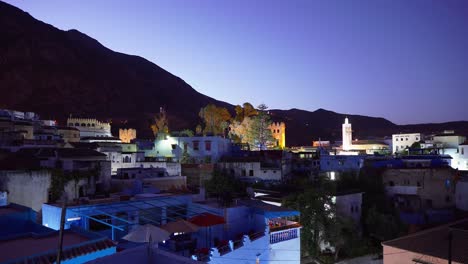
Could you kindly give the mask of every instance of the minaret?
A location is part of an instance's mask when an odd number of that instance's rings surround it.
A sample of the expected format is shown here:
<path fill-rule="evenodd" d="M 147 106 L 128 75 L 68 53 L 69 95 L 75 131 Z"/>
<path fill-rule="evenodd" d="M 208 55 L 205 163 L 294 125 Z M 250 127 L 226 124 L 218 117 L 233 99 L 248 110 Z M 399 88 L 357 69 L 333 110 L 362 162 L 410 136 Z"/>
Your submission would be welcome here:
<path fill-rule="evenodd" d="M 345 118 L 345 122 L 346 123 L 342 124 L 342 138 L 343 142 L 342 145 L 342 149 L 346 151 L 351 150 L 352 142 L 352 129 L 347 117 Z"/>

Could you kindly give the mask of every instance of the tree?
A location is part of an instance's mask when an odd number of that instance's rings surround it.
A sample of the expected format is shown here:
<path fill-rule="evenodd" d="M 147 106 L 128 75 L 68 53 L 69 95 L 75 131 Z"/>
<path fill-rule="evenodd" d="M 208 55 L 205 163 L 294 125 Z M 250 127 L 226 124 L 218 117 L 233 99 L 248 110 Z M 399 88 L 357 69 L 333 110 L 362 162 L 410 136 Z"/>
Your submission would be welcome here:
<path fill-rule="evenodd" d="M 236 115 L 234 119 L 234 121 L 241 122 L 246 118 L 254 116 L 258 114 L 257 110 L 249 103 L 247 102 L 243 104 L 243 106 L 238 105 L 235 107 L 235 111 Z"/>
<path fill-rule="evenodd" d="M 347 245 L 348 248 L 353 246 L 353 240 L 356 240 L 357 236 L 356 229 L 356 225 L 352 219 L 348 217 L 338 216 L 334 217 L 327 222 L 323 238 L 327 241 L 334 246 L 335 250 L 334 256 L 334 260 L 337 261 L 341 250 Z"/>
<path fill-rule="evenodd" d="M 165 111 L 162 109 L 154 118 L 154 122 L 151 126 L 151 128 L 155 137 L 157 138 L 157 137 L 162 135 L 166 135 L 169 133 L 169 129 L 167 116 Z"/>
<path fill-rule="evenodd" d="M 247 129 L 246 134 L 247 143 L 249 143 L 253 149 L 265 150 L 270 145 L 274 145 L 275 140 L 272 135 L 270 127 L 272 122 L 271 121 L 269 115 L 266 111 L 268 107 L 264 104 L 258 105 L 258 114 L 250 118 L 251 122 Z"/>
<path fill-rule="evenodd" d="M 232 203 L 235 198 L 242 198 L 247 197 L 246 188 L 244 184 L 234 177 L 222 171 L 216 170 L 213 172 L 212 179 L 206 181 L 205 184 L 206 190 L 208 195 L 217 199 L 219 204 L 223 206 L 228 206 Z"/>
<path fill-rule="evenodd" d="M 210 104 L 200 110 L 199 115 L 203 121 L 205 125 L 204 134 L 225 135 L 225 130 L 228 126 L 228 121 L 232 118 L 229 112 L 226 108 L 218 107 L 212 104 Z"/>
<path fill-rule="evenodd" d="M 194 132 L 192 130 L 188 129 L 185 129 L 183 130 L 179 133 L 182 136 L 192 137 L 194 136 Z"/>
<path fill-rule="evenodd" d="M 334 208 L 331 197 L 324 191 L 320 189 L 309 188 L 302 192 L 298 192 L 286 198 L 284 202 L 285 206 L 298 210 L 301 214 L 301 223 L 303 226 L 301 236 L 301 242 L 303 253 L 313 256 L 319 255 L 320 251 L 319 242 L 324 239 L 323 235 L 327 233 L 327 227 L 329 227 L 329 223 L 335 215 Z"/>

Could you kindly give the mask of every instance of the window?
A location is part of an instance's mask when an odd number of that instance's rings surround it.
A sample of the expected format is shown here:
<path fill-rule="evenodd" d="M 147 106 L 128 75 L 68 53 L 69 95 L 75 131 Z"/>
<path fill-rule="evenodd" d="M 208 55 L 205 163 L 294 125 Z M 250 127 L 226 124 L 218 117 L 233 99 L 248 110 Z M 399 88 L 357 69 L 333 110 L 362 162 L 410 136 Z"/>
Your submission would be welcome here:
<path fill-rule="evenodd" d="M 193 149 L 197 151 L 199 150 L 199 141 L 193 141 Z"/>
<path fill-rule="evenodd" d="M 395 141 L 398 141 L 398 138 L 396 138 Z"/>
<path fill-rule="evenodd" d="M 417 187 L 421 187 L 421 185 L 420 181 L 417 181 Z"/>
<path fill-rule="evenodd" d="M 464 155 L 464 147 L 461 147 L 461 154 Z"/>
<path fill-rule="evenodd" d="M 205 150 L 207 151 L 211 151 L 211 141 L 205 141 Z"/>
<path fill-rule="evenodd" d="M 408 138 L 406 138 L 406 141 L 408 141 Z"/>
<path fill-rule="evenodd" d="M 183 148 L 184 152 L 187 152 L 188 147 L 188 143 L 184 142 L 183 144 Z"/>
<path fill-rule="evenodd" d="M 254 171 L 253 170 L 249 170 L 249 176 L 254 176 Z"/>
<path fill-rule="evenodd" d="M 420 138 L 416 137 L 416 141 L 419 141 L 419 139 Z"/>
<path fill-rule="evenodd" d="M 172 150 L 175 150 L 177 148 L 177 144 L 171 144 Z"/>
<path fill-rule="evenodd" d="M 391 185 L 393 187 L 395 185 L 393 181 L 389 181 L 388 185 L 389 184 L 390 187 Z"/>
<path fill-rule="evenodd" d="M 242 176 L 245 177 L 246 175 L 246 170 L 244 169 L 242 169 Z"/>

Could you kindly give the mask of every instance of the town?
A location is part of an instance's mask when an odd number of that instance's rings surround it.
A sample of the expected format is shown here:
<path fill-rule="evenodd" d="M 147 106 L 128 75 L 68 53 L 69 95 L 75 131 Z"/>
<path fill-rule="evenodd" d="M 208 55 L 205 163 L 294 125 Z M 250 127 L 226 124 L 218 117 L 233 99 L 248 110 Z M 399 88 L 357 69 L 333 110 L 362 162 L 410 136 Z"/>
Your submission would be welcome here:
<path fill-rule="evenodd" d="M 456 0 L 433 1 L 415 0 L 374 1 L 298 0 L 293 1 L 185 0 L 38 1 L 0 0 L 0 264 L 294 264 L 423 264 L 468 264 L 468 110 L 466 102 L 468 95 L 468 1 Z"/>
<path fill-rule="evenodd" d="M 200 110 L 201 123 L 195 130 L 171 131 L 166 113 L 162 107 L 151 126 L 155 140 L 138 139 L 138 131 L 132 128 L 120 128 L 117 135 L 112 135 L 111 123 L 86 117 L 69 117 L 64 124 L 42 119 L 35 113 L 4 109 L 0 111 L 1 136 L 0 181 L 0 220 L 2 227 L 0 249 L 2 263 L 39 262 L 55 263 L 57 247 L 56 240 L 60 237 L 61 261 L 69 263 L 123 263 L 138 259 L 143 262 L 152 258 L 169 260 L 161 263 L 234 263 L 238 261 L 297 263 L 305 256 L 331 261 L 371 254 L 384 263 L 406 263 L 428 259 L 445 261 L 450 256 L 454 263 L 464 263 L 465 252 L 455 245 L 463 243 L 468 207 L 468 149 L 466 137 L 449 130 L 429 135 L 418 133 L 394 134 L 380 139 L 358 140 L 353 138 L 352 119 L 344 118 L 342 126 L 342 140 L 317 140 L 306 146 L 288 147 L 285 141 L 287 128 L 284 122 L 272 121 L 265 104 L 256 108 L 246 103 L 236 108 L 236 115 L 232 118 L 226 109 L 210 105 Z M 454 240 L 450 255 L 437 248 L 448 239 Z M 143 228 L 149 229 L 149 236 L 142 235 Z"/>

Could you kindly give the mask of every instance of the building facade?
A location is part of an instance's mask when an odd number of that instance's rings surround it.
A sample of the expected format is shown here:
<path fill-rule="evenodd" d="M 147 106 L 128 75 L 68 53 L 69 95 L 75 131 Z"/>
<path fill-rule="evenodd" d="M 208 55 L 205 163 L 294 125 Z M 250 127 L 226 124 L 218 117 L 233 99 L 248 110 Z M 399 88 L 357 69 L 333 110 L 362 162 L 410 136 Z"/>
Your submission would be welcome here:
<path fill-rule="evenodd" d="M 270 127 L 272 134 L 276 141 L 276 146 L 280 148 L 280 149 L 284 149 L 286 146 L 286 126 L 284 122 L 272 122 L 272 123 L 270 126 Z"/>
<path fill-rule="evenodd" d="M 111 131 L 111 127 L 110 123 L 101 122 L 96 119 L 84 118 L 73 118 L 69 117 L 66 124 L 70 127 L 74 127 L 80 131 L 80 138 L 89 137 L 112 137 Z"/>
<path fill-rule="evenodd" d="M 414 143 L 422 141 L 422 137 L 421 133 L 411 133 L 409 134 L 393 134 L 392 137 L 392 153 L 396 153 L 401 152 L 411 147 Z"/>

